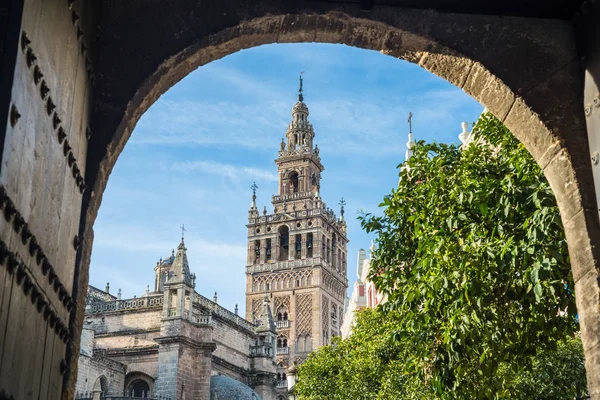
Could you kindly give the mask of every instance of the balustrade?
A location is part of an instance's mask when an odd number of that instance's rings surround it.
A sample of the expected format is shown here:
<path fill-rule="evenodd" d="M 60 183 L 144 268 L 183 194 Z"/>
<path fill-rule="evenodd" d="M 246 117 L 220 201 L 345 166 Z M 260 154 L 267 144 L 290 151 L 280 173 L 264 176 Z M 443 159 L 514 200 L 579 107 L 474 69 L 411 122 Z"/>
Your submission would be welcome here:
<path fill-rule="evenodd" d="M 285 346 L 287 347 L 277 347 L 277 354 L 280 355 L 288 354 L 289 352 L 289 347 Z"/>
<path fill-rule="evenodd" d="M 276 321 L 276 327 L 279 328 L 289 328 L 290 324 L 290 321 L 288 320 L 279 320 L 281 321 Z"/>
<path fill-rule="evenodd" d="M 284 380 L 278 380 L 276 384 L 276 388 L 280 389 L 283 388 L 287 388 L 287 382 Z"/>

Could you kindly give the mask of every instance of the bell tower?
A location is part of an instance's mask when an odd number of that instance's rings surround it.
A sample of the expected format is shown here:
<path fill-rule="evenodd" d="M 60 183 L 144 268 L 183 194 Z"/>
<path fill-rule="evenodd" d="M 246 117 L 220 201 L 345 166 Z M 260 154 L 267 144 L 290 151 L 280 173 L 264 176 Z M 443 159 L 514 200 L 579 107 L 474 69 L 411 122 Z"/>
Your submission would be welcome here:
<path fill-rule="evenodd" d="M 277 362 L 282 362 L 285 368 L 297 361 L 302 362 L 311 351 L 330 342 L 332 337 L 340 335 L 341 320 L 347 287 L 347 250 L 346 223 L 344 219 L 344 200 L 340 201 L 340 217 L 327 207 L 320 194 L 321 175 L 324 170 L 319 153 L 319 147 L 314 143 L 315 133 L 309 119 L 309 110 L 304 102 L 303 83 L 301 75 L 297 101 L 292 110 L 292 119 L 281 142 L 276 163 L 279 176 L 277 194 L 271 198 L 273 212 L 268 214 L 266 206 L 261 213 L 256 204 L 256 186 L 252 185 L 253 193 L 248 222 L 248 251 L 246 269 L 246 319 L 253 321 L 258 320 L 263 299 L 267 296 L 271 303 L 277 330 L 276 345 Z"/>

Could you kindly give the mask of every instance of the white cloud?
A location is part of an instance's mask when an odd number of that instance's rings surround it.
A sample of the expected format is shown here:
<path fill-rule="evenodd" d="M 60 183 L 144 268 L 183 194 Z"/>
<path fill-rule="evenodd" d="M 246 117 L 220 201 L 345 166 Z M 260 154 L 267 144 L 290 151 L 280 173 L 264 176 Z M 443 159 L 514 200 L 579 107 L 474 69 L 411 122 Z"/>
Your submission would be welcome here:
<path fill-rule="evenodd" d="M 170 169 L 174 171 L 187 173 L 196 172 L 201 172 L 223 176 L 235 180 L 240 180 L 257 179 L 263 181 L 277 181 L 278 177 L 272 170 L 268 170 L 244 166 L 237 166 L 209 161 L 182 161 L 171 164 Z"/>

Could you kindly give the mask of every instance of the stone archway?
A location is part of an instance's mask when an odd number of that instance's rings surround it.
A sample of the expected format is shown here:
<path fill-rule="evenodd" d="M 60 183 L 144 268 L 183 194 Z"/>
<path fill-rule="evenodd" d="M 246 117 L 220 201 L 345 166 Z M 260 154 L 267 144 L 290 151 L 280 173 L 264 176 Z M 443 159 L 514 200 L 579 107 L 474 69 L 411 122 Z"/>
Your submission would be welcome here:
<path fill-rule="evenodd" d="M 558 201 L 571 256 L 592 398 L 600 398 L 600 323 L 598 269 L 600 230 L 582 104 L 583 79 L 571 20 L 543 19 L 575 12 L 533 1 L 486 2 L 484 6 L 458 1 L 441 11 L 371 4 L 371 12 L 363 14 L 357 4 L 313 1 L 284 2 L 269 0 L 247 3 L 231 0 L 208 5 L 192 0 L 146 2 L 142 1 L 51 2 L 11 0 L 11 4 L 22 5 L 21 32 L 7 34 L 14 74 L 11 90 L 0 90 L 0 104 L 11 104 L 0 135 L 4 138 L 0 172 L 0 202 L 5 218 L 0 220 L 0 254 L 5 261 L 0 271 L 0 294 L 6 301 L 0 303 L 0 389 L 18 398 L 28 392 L 19 374 L 32 375 L 35 394 L 45 390 L 49 398 L 59 398 L 62 378 L 65 398 L 72 398 L 93 235 L 93 225 L 110 172 L 142 113 L 163 93 L 193 69 L 237 51 L 262 44 L 284 42 L 329 42 L 374 50 L 418 64 L 463 89 L 489 109 L 520 139 L 544 170 Z M 535 3 L 529 10 L 513 7 L 515 3 Z M 478 12 L 489 14 L 453 14 L 448 10 Z M 424 0 L 418 6 L 440 7 Z M 511 12 L 539 19 L 506 15 Z"/>
<path fill-rule="evenodd" d="M 600 351 L 600 315 L 596 309 L 599 297 L 596 264 L 598 252 L 594 244 L 600 236 L 585 127 L 578 97 L 582 83 L 577 64 L 577 56 L 570 27 L 561 21 L 549 20 L 522 25 L 525 21 L 519 18 L 504 18 L 501 23 L 496 17 L 482 16 L 446 15 L 430 11 L 388 9 L 382 8 L 366 17 L 354 12 L 324 10 L 320 13 L 302 13 L 267 16 L 244 20 L 235 25 L 204 36 L 181 48 L 154 67 L 127 96 L 123 107 L 107 107 L 106 99 L 97 96 L 92 121 L 93 134 L 100 134 L 98 140 L 109 138 L 100 148 L 105 149 L 100 158 L 92 146 L 89 154 L 86 178 L 93 188 L 84 199 L 81 232 L 85 240 L 82 254 L 80 284 L 86 286 L 93 224 L 110 171 L 140 117 L 158 97 L 195 68 L 242 49 L 269 43 L 310 42 L 338 43 L 379 51 L 393 57 L 415 63 L 461 88 L 481 103 L 507 126 L 526 147 L 543 169 L 558 201 L 571 255 L 587 359 L 588 378 L 592 389 L 600 384 L 599 375 L 590 373 L 600 361 L 590 355 Z M 510 54 L 510 46 L 519 45 L 519 55 Z M 492 39 L 496 35 L 505 35 L 502 42 Z M 511 64 L 516 57 L 522 65 Z M 546 63 L 551 61 L 554 68 L 548 68 Z"/>
<path fill-rule="evenodd" d="M 142 372 L 132 372 L 127 374 L 125 378 L 125 392 L 127 396 L 134 397 L 146 397 L 150 398 L 150 394 L 152 393 L 154 386 L 154 379 L 148 375 Z"/>

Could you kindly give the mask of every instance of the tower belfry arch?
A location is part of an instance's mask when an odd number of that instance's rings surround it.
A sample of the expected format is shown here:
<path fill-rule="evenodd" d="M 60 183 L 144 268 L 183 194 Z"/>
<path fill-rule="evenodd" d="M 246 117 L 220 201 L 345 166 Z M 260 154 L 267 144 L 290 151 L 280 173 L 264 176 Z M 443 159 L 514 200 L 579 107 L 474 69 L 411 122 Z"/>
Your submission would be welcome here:
<path fill-rule="evenodd" d="M 248 257 L 246 267 L 247 284 L 246 305 L 246 318 L 251 319 L 258 314 L 258 310 L 265 295 L 271 297 L 278 316 L 276 323 L 279 335 L 287 339 L 278 341 L 277 357 L 284 369 L 295 361 L 302 361 L 310 351 L 328 343 L 332 337 L 339 335 L 341 323 L 337 318 L 320 310 L 343 309 L 345 292 L 348 284 L 346 272 L 347 249 L 346 224 L 342 215 L 339 219 L 320 197 L 321 174 L 325 169 L 321 162 L 318 147 L 314 144 L 315 132 L 308 118 L 309 110 L 304 101 L 303 78 L 300 74 L 297 101 L 292 109 L 292 120 L 288 126 L 275 162 L 279 175 L 278 193 L 272 196 L 273 213 L 260 215 L 256 206 L 256 197 L 254 192 L 248 220 Z"/>

